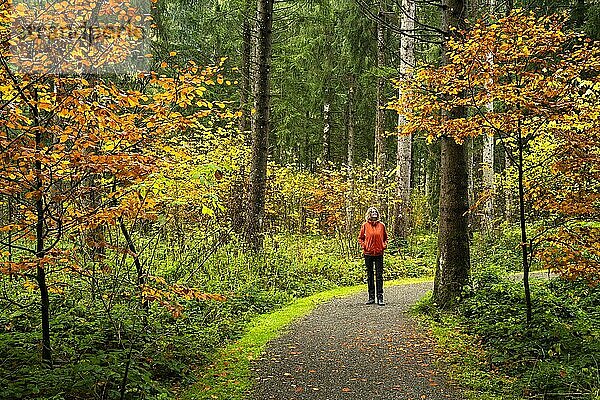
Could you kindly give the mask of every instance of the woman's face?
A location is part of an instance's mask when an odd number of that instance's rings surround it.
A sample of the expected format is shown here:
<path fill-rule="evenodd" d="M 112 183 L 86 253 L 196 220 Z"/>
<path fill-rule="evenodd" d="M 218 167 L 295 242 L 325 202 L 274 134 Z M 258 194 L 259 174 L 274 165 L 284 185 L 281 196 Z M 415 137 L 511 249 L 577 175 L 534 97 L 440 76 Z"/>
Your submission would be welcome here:
<path fill-rule="evenodd" d="M 369 219 L 372 220 L 377 220 L 378 218 L 378 212 L 375 210 L 371 210 L 369 215 Z"/>

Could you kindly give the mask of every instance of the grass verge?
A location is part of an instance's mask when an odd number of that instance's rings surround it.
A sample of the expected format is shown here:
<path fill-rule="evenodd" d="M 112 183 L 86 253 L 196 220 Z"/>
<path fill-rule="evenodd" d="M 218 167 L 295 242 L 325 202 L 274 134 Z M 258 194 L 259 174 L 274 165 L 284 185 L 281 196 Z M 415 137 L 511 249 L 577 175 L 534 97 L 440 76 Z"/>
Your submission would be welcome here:
<path fill-rule="evenodd" d="M 334 298 L 347 296 L 366 290 L 366 284 L 348 287 L 342 287 L 315 294 L 308 297 L 299 299 L 281 309 L 271 313 L 257 316 L 248 324 L 248 328 L 243 337 L 227 346 L 216 353 L 211 364 L 199 374 L 198 382 L 180 394 L 179 399 L 184 400 L 246 400 L 253 384 L 252 374 L 250 369 L 253 361 L 262 354 L 268 342 L 282 334 L 287 326 L 295 320 L 308 314 L 319 304 Z M 385 282 L 386 287 L 430 281 L 432 278 L 409 278 Z"/>
<path fill-rule="evenodd" d="M 443 359 L 443 368 L 451 381 L 457 383 L 462 389 L 466 400 L 502 400 L 517 399 L 512 394 L 507 392 L 506 388 L 512 387 L 512 378 L 500 374 L 496 371 L 486 370 L 486 355 L 481 346 L 479 338 L 464 333 L 458 319 L 450 314 L 446 314 L 439 320 L 427 319 L 426 323 L 435 339 L 437 349 L 441 352 Z"/>

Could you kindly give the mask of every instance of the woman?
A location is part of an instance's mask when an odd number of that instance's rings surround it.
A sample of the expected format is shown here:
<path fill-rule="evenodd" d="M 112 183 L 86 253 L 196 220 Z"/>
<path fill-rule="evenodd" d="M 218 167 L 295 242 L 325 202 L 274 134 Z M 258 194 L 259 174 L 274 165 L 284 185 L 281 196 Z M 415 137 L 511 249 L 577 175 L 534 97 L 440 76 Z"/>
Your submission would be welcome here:
<path fill-rule="evenodd" d="M 387 248 L 388 240 L 387 232 L 383 223 L 379 221 L 379 211 L 374 207 L 370 207 L 367 211 L 366 216 L 366 220 L 362 225 L 358 239 L 363 251 L 367 271 L 368 285 L 368 300 L 366 304 L 375 304 L 375 294 L 377 294 L 377 304 L 381 306 L 385 305 L 383 298 L 383 252 Z M 375 269 L 376 281 L 374 283 L 374 271 Z"/>

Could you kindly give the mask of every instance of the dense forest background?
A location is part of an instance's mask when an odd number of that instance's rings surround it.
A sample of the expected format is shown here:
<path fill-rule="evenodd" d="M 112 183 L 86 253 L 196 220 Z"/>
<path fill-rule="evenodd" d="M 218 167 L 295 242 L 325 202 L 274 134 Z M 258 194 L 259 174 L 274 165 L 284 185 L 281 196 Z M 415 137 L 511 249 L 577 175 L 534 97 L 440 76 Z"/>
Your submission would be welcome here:
<path fill-rule="evenodd" d="M 342 0 L 273 1 L 227 0 L 160 0 L 148 3 L 62 1 L 34 3 L 14 0 L 1 2 L 0 106 L 0 399 L 172 399 L 195 381 L 220 347 L 240 336 L 250 318 L 325 289 L 363 283 L 364 272 L 356 237 L 367 207 L 377 205 L 392 237 L 384 271 L 387 279 L 436 275 L 433 300 L 420 306 L 438 323 L 447 322 L 436 310 L 447 307 L 476 325 L 463 329 L 492 355 L 479 363 L 497 375 L 492 390 L 510 390 L 533 396 L 552 391 L 598 397 L 598 321 L 599 203 L 599 64 L 600 4 L 596 1 L 484 1 L 462 2 Z M 50 39 L 40 27 L 86 27 L 82 38 Z M 529 285 L 528 269 L 550 269 L 566 279 Z M 128 28 L 127 35 L 93 37 L 91 27 L 104 24 Z M 503 280 L 507 272 L 525 272 L 525 284 Z M 141 62 L 135 66 L 128 59 L 142 37 Z M 501 378 L 500 370 L 520 374 L 528 383 Z M 43 48 L 50 40 L 61 50 Z M 451 9 L 462 12 L 452 21 Z"/>

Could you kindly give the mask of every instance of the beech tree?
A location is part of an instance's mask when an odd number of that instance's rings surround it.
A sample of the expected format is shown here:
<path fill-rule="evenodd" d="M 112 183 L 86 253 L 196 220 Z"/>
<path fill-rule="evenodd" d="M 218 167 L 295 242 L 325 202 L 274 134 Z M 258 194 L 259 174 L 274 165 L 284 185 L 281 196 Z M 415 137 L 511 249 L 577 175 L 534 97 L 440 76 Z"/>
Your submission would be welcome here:
<path fill-rule="evenodd" d="M 218 68 L 201 68 L 192 63 L 186 68 L 177 68 L 176 77 L 147 71 L 128 81 L 129 87 L 123 87 L 100 75 L 101 71 L 115 71 L 140 43 L 141 26 L 129 23 L 143 21 L 144 14 L 128 3 L 101 2 L 99 10 L 89 3 L 64 1 L 54 4 L 57 10 L 72 10 L 73 14 L 47 12 L 42 27 L 67 26 L 75 14 L 77 21 L 89 21 L 92 13 L 116 17 L 124 31 L 116 32 L 103 20 L 94 26 L 99 36 L 92 47 L 88 41 L 59 36 L 56 41 L 36 39 L 37 32 L 25 29 L 12 36 L 12 49 L 3 48 L 0 57 L 2 97 L 0 125 L 0 202 L 9 205 L 9 217 L 0 223 L 0 231 L 6 236 L 0 240 L 1 255 L 7 260 L 0 267 L 1 273 L 35 280 L 35 287 L 39 290 L 42 327 L 42 360 L 52 366 L 49 292 L 56 289 L 48 282 L 49 274 L 60 271 L 80 272 L 75 244 L 69 239 L 73 233 L 94 231 L 104 226 L 118 226 L 124 235 L 128 252 L 134 259 L 138 295 L 143 303 L 158 298 L 153 295 L 126 224 L 144 214 L 147 192 L 143 183 L 160 168 L 162 162 L 172 150 L 167 141 L 181 131 L 200 126 L 211 115 L 226 116 L 224 103 L 212 103 L 205 98 L 206 86 L 226 83 Z M 2 26 L 25 27 L 41 24 L 36 8 L 21 3 L 14 12 L 2 13 Z M 107 246 L 102 238 L 87 235 L 95 248 Z M 163 62 L 158 68 L 168 69 L 168 62 Z"/>
<path fill-rule="evenodd" d="M 415 105 L 410 123 L 429 132 L 432 137 L 448 135 L 461 140 L 483 134 L 494 135 L 501 141 L 516 171 L 517 187 L 525 297 L 527 308 L 527 320 L 531 321 L 531 302 L 528 277 L 533 253 L 532 244 L 527 227 L 528 209 L 532 206 L 567 217 L 580 216 L 579 223 L 569 225 L 574 233 L 581 229 L 594 238 L 594 226 L 581 222 L 596 214 L 594 206 L 582 199 L 595 191 L 594 175 L 587 175 L 595 159 L 597 124 L 590 122 L 598 116 L 598 79 L 597 69 L 600 64 L 600 51 L 597 44 L 564 29 L 566 20 L 555 16 L 541 17 L 521 12 L 515 12 L 490 25 L 478 23 L 462 38 L 458 37 L 448 42 L 448 64 L 438 68 L 425 68 L 419 72 L 412 99 Z M 582 270 L 593 270 L 597 256 L 587 239 L 577 241 L 565 226 L 551 234 L 546 233 L 539 236 L 555 245 L 550 253 L 562 256 L 563 270 L 573 277 L 575 261 L 588 257 L 588 262 L 579 264 Z M 565 184 L 563 193 L 555 184 L 544 183 L 536 169 L 547 170 L 544 166 L 548 160 L 554 160 L 554 180 L 558 179 Z M 448 111 L 458 107 L 467 108 L 472 112 L 459 118 L 449 118 Z M 583 159 L 581 152 L 574 149 L 580 145 L 593 152 Z M 540 153 L 544 143 L 557 142 L 557 146 Z M 584 175 L 591 180 L 581 188 Z M 567 173 L 566 165 L 573 166 L 572 172 Z M 488 106 L 492 101 L 496 105 L 492 110 Z M 489 62 L 489 54 L 493 55 L 494 63 Z"/>

